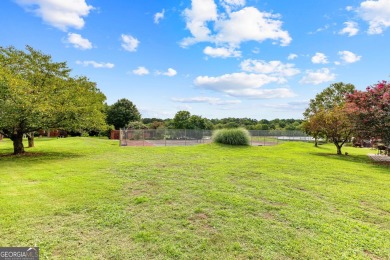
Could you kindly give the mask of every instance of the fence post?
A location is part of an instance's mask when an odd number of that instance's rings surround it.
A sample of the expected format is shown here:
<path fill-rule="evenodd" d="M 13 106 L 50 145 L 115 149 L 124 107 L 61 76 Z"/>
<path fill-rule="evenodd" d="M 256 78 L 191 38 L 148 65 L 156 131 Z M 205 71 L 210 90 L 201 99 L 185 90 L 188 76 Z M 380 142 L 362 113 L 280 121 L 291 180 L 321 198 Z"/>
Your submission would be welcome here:
<path fill-rule="evenodd" d="M 185 141 L 185 147 L 186 145 L 187 136 L 186 133 L 186 129 L 184 129 L 185 131 L 185 137 L 184 135 Z"/>
<path fill-rule="evenodd" d="M 165 147 L 167 145 L 166 136 L 166 129 L 164 129 L 164 135 Z"/>
<path fill-rule="evenodd" d="M 120 127 L 119 129 L 119 144 L 121 147 L 122 143 L 122 133 Z M 115 137 L 115 134 L 114 135 Z"/>

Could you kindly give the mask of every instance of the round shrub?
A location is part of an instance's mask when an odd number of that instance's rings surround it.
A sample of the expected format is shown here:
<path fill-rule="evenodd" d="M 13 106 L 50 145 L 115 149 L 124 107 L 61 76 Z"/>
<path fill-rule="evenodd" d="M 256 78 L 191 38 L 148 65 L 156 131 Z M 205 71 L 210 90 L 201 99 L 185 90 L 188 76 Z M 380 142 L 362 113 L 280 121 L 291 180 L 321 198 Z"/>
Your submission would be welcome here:
<path fill-rule="evenodd" d="M 250 143 L 250 136 L 249 132 L 245 129 L 241 128 L 237 128 L 233 129 L 224 129 L 218 130 L 213 133 L 213 140 L 216 144 L 217 143 L 232 145 L 249 145 Z"/>

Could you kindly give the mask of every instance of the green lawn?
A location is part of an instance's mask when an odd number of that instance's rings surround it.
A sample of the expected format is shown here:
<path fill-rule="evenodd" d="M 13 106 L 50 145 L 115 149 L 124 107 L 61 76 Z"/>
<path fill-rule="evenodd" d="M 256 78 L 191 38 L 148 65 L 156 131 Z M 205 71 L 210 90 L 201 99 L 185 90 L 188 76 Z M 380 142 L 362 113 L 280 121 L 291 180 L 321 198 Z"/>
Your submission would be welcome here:
<path fill-rule="evenodd" d="M 349 147 L 342 150 L 349 152 L 349 156 L 335 156 L 335 146 L 325 145 L 315 149 L 312 144 L 296 142 L 286 143 L 271 147 L 231 147 L 212 144 L 187 147 L 119 147 L 117 141 L 89 138 L 67 138 L 63 139 L 36 139 L 36 148 L 27 149 L 28 156 L 8 156 L 12 151 L 11 141 L 5 140 L 0 143 L 0 246 L 40 246 L 41 259 L 65 258 L 74 259 L 141 259 L 145 258 L 170 259 L 325 259 L 390 259 L 390 167 L 371 163 L 366 154 L 374 151 Z"/>

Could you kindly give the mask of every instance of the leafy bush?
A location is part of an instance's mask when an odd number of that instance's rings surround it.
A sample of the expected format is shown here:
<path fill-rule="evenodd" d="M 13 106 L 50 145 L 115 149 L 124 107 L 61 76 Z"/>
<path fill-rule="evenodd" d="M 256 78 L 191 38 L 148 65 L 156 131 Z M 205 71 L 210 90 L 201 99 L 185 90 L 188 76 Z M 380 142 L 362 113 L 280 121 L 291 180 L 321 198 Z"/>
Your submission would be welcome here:
<path fill-rule="evenodd" d="M 214 142 L 223 144 L 234 145 L 249 145 L 250 143 L 250 135 L 248 131 L 246 129 L 242 128 L 236 128 L 234 129 L 223 129 L 215 131 L 212 138 Z"/>
<path fill-rule="evenodd" d="M 80 136 L 83 137 L 89 137 L 90 136 L 88 132 L 82 132 Z"/>
<path fill-rule="evenodd" d="M 106 137 L 110 139 L 111 137 L 111 131 L 114 130 L 115 130 L 115 129 L 114 125 L 107 125 L 105 129 L 100 132 L 99 131 L 99 136 L 102 137 Z"/>

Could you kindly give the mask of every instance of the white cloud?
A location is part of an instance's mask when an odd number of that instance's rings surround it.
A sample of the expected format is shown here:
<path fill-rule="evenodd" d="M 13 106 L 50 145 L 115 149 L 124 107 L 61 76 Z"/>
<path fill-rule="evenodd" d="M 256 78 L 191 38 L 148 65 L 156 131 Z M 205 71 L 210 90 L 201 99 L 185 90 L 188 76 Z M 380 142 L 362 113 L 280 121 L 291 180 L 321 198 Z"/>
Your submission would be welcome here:
<path fill-rule="evenodd" d="M 144 67 L 141 66 L 131 72 L 133 73 L 133 74 L 141 76 L 146 75 L 148 75 L 150 73 L 149 70 Z"/>
<path fill-rule="evenodd" d="M 258 89 L 265 85 L 271 83 L 279 82 L 280 78 L 269 75 L 261 74 L 256 74 L 252 73 L 250 74 L 242 72 L 240 73 L 226 74 L 218 77 L 200 76 L 196 78 L 194 82 L 195 86 L 208 89 L 227 94 L 234 97 L 259 98 L 278 98 L 291 97 L 295 95 L 292 91 L 286 88 L 266 89 Z"/>
<path fill-rule="evenodd" d="M 271 61 L 267 62 L 262 60 L 256 60 L 248 59 L 243 61 L 240 65 L 242 70 L 248 72 L 252 72 L 264 74 L 270 74 L 277 77 L 290 77 L 296 75 L 300 73 L 300 70 L 296 68 L 294 64 L 285 64 L 280 61 Z M 279 81 L 284 82 L 285 80 L 281 78 Z"/>
<path fill-rule="evenodd" d="M 89 66 L 93 66 L 95 68 L 110 68 L 110 69 L 114 67 L 114 64 L 110 63 L 101 62 L 91 61 L 76 61 L 76 64 L 82 65 L 86 67 Z"/>
<path fill-rule="evenodd" d="M 89 5 L 83 0 L 69 0 L 65 1 L 57 0 L 16 0 L 16 2 L 27 10 L 32 12 L 43 19 L 43 21 L 50 25 L 63 31 L 67 31 L 69 28 L 82 29 L 85 24 L 83 17 L 86 17 L 93 8 L 93 6 Z"/>
<path fill-rule="evenodd" d="M 312 63 L 317 64 L 324 64 L 328 63 L 327 56 L 325 54 L 318 52 L 311 58 Z"/>
<path fill-rule="evenodd" d="M 282 25 L 279 15 L 260 11 L 253 7 L 245 7 L 237 11 L 230 12 L 230 7 L 227 13 L 218 13 L 217 6 L 213 0 L 192 0 L 192 5 L 191 9 L 185 9 L 184 14 L 186 21 L 186 26 L 192 36 L 184 39 L 181 43 L 182 47 L 186 47 L 199 42 L 210 42 L 219 45 L 226 45 L 237 48 L 242 42 L 251 41 L 256 41 L 261 42 L 269 39 L 278 42 L 283 46 L 290 45 L 291 39 L 288 32 L 281 29 Z M 245 4 L 245 1 L 235 0 L 228 1 L 224 0 L 221 5 L 238 8 Z"/>
<path fill-rule="evenodd" d="M 262 89 L 263 86 L 273 83 L 276 84 L 283 84 L 287 82 L 287 77 L 291 77 L 300 73 L 294 64 L 285 64 L 280 61 L 268 61 L 247 59 L 241 62 L 240 67 L 243 72 L 222 75 L 216 77 L 204 76 L 200 76 L 195 79 L 194 85 L 200 88 L 210 89 L 214 91 L 221 92 L 233 97 L 240 97 L 256 99 L 271 98 L 283 98 L 296 96 L 289 88 L 278 88 Z"/>
<path fill-rule="evenodd" d="M 293 60 L 297 58 L 299 56 L 297 54 L 291 53 L 293 54 L 289 54 L 287 58 L 289 60 Z"/>
<path fill-rule="evenodd" d="M 173 101 L 183 103 L 206 103 L 212 105 L 230 105 L 239 104 L 242 102 L 239 100 L 221 100 L 220 98 L 208 97 L 193 97 L 191 98 L 172 98 Z"/>
<path fill-rule="evenodd" d="M 228 5 L 231 6 L 237 6 L 235 7 L 245 6 L 246 2 L 245 0 L 222 0 L 223 3 Z"/>
<path fill-rule="evenodd" d="M 169 69 L 165 72 L 163 72 L 157 71 L 156 74 L 159 75 L 164 75 L 169 77 L 173 77 L 173 76 L 177 75 L 177 71 L 172 68 L 167 68 Z"/>
<path fill-rule="evenodd" d="M 352 6 L 348 6 L 344 9 L 347 11 L 352 11 L 354 8 Z"/>
<path fill-rule="evenodd" d="M 169 68 L 167 72 L 166 72 L 162 74 L 170 77 L 177 75 L 177 71 L 171 68 Z"/>
<path fill-rule="evenodd" d="M 121 46 L 126 50 L 130 52 L 134 52 L 136 51 L 138 46 L 139 46 L 140 41 L 132 36 L 130 35 L 122 34 L 121 37 L 122 42 Z"/>
<path fill-rule="evenodd" d="M 328 24 L 324 25 L 324 26 L 317 29 L 313 32 L 312 32 L 307 33 L 312 35 L 323 31 L 329 30 L 328 29 L 331 27 L 329 26 L 331 25 Z"/>
<path fill-rule="evenodd" d="M 187 29 L 192 33 L 193 38 L 187 38 L 182 41 L 181 45 L 184 47 L 196 43 L 196 42 L 209 41 L 211 40 L 210 35 L 211 32 L 207 25 L 207 22 L 214 21 L 216 20 L 218 15 L 217 12 L 217 7 L 214 0 L 192 0 L 192 5 L 191 9 L 184 9 L 184 15 L 186 19 L 186 25 Z"/>
<path fill-rule="evenodd" d="M 280 78 L 262 74 L 256 74 L 252 73 L 250 74 L 242 72 L 240 73 L 225 74 L 217 77 L 200 76 L 195 79 L 195 85 L 211 89 L 220 91 L 221 90 L 231 89 L 254 88 L 258 88 L 263 86 L 272 82 L 278 82 Z"/>
<path fill-rule="evenodd" d="M 279 19 L 279 15 L 275 15 L 270 13 L 260 11 L 253 7 L 246 7 L 238 11 L 230 13 L 228 19 L 221 19 L 217 21 L 215 26 L 217 33 L 215 37 L 216 41 L 222 43 L 227 43 L 234 46 L 238 45 L 242 42 L 249 41 L 256 41 L 261 42 L 268 39 L 276 41 L 280 41 L 280 45 L 285 46 L 289 45 L 292 40 L 287 31 L 281 30 L 282 23 Z"/>
<path fill-rule="evenodd" d="M 82 37 L 80 34 L 72 33 L 68 33 L 68 35 L 67 42 L 73 45 L 74 48 L 82 49 L 83 50 L 90 49 L 93 47 L 91 42 L 87 39 Z"/>
<path fill-rule="evenodd" d="M 231 96 L 239 97 L 253 99 L 259 99 L 280 98 L 288 98 L 296 96 L 290 89 L 286 88 L 278 88 L 274 89 L 249 89 L 233 90 L 229 90 L 225 92 Z"/>
<path fill-rule="evenodd" d="M 367 0 L 362 2 L 357 10 L 358 13 L 361 18 L 369 23 L 368 34 L 381 34 L 388 27 L 390 27 L 390 0 Z"/>
<path fill-rule="evenodd" d="M 208 46 L 204 49 L 203 53 L 214 58 L 217 57 L 225 58 L 232 57 L 241 57 L 241 52 L 236 50 L 232 48 L 215 48 Z"/>
<path fill-rule="evenodd" d="M 307 69 L 306 74 L 300 81 L 301 84 L 312 84 L 317 85 L 322 83 L 331 81 L 335 79 L 336 75 L 336 74 L 329 72 L 331 71 L 327 68 L 323 68 L 315 71 L 311 70 L 308 70 Z"/>
<path fill-rule="evenodd" d="M 232 10 L 238 9 L 240 7 L 245 6 L 246 2 L 245 0 L 221 0 L 220 2 L 221 4 L 226 10 L 229 14 Z"/>
<path fill-rule="evenodd" d="M 344 23 L 345 27 L 339 32 L 339 34 L 344 35 L 344 34 L 348 34 L 349 37 L 354 36 L 359 32 L 358 24 L 355 22 L 349 21 L 351 22 L 346 22 Z"/>
<path fill-rule="evenodd" d="M 338 54 L 340 56 L 341 60 L 345 62 L 346 63 L 354 63 L 360 60 L 361 58 L 361 56 L 359 56 L 349 51 L 339 51 Z"/>
<path fill-rule="evenodd" d="M 293 110 L 298 111 L 302 111 L 308 106 L 309 102 L 310 101 L 297 101 L 293 102 L 284 103 L 274 104 L 265 104 L 262 106 L 273 108 L 276 110 L 289 111 Z"/>
<path fill-rule="evenodd" d="M 154 23 L 159 24 L 159 22 L 163 19 L 164 19 L 165 10 L 164 8 L 161 12 L 157 12 L 154 16 Z"/>

